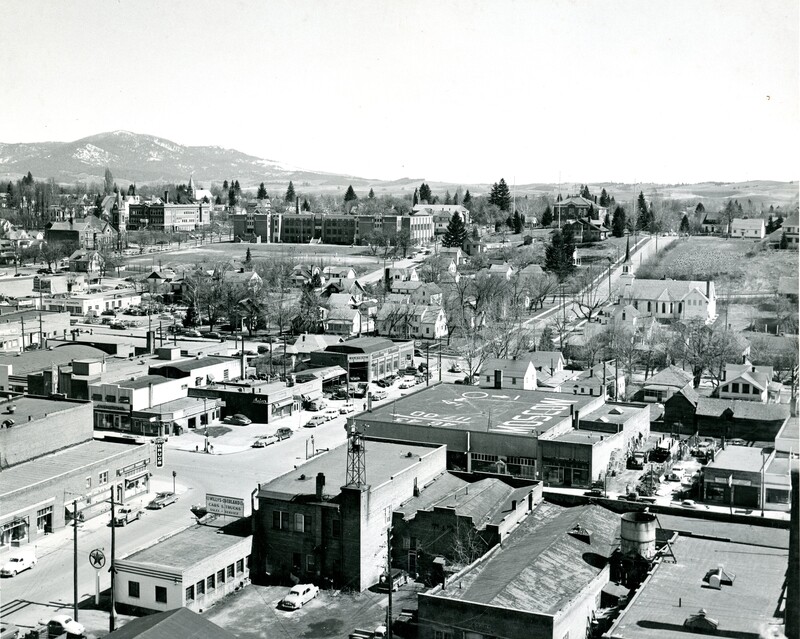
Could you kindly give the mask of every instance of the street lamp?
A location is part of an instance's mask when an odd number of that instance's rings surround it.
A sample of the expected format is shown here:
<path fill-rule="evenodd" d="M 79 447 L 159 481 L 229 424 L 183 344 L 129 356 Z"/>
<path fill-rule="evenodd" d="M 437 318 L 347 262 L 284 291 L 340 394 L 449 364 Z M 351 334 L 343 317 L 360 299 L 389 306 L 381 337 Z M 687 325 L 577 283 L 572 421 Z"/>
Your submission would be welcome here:
<path fill-rule="evenodd" d="M 176 494 L 176 478 L 177 474 L 175 470 L 172 471 L 173 485 L 173 494 Z"/>

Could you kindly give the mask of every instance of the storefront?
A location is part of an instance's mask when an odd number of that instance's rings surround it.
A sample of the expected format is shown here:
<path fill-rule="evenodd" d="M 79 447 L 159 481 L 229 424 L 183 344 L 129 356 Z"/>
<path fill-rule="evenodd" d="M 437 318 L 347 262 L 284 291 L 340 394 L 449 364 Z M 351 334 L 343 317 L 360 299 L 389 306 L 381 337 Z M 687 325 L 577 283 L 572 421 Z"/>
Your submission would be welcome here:
<path fill-rule="evenodd" d="M 0 525 L 0 547 L 23 545 L 28 542 L 29 528 L 29 520 L 28 516 L 17 516 Z"/>
<path fill-rule="evenodd" d="M 122 477 L 124 481 L 121 501 L 127 502 L 135 496 L 149 492 L 149 485 L 150 473 L 148 469 L 150 461 L 149 459 L 143 459 L 121 469 L 118 473 Z"/>
<path fill-rule="evenodd" d="M 130 411 L 111 404 L 95 404 L 94 413 L 94 428 L 100 430 L 113 430 L 127 432 L 132 431 L 132 421 Z"/>

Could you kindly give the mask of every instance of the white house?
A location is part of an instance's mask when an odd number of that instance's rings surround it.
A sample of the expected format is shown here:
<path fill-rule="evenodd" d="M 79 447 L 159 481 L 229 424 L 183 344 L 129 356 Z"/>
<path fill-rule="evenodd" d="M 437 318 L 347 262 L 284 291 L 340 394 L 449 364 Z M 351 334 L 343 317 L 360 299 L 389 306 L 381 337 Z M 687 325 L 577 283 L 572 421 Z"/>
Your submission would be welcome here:
<path fill-rule="evenodd" d="M 461 205 L 433 204 L 418 204 L 413 209 L 415 214 L 419 213 L 428 214 L 433 217 L 435 235 L 443 235 L 446 231 L 448 225 L 454 213 L 458 212 L 465 225 L 468 226 L 470 222 L 470 211 Z"/>
<path fill-rule="evenodd" d="M 533 363 L 527 359 L 506 359 L 492 358 L 486 360 L 480 369 L 480 386 L 495 388 L 525 390 L 537 390 L 537 374 Z"/>
<path fill-rule="evenodd" d="M 780 385 L 771 383 L 775 371 L 769 366 L 755 366 L 747 362 L 743 364 L 726 364 L 724 375 L 719 387 L 719 399 L 738 399 L 765 403 L 770 400 L 779 401 L 780 391 Z"/>
<path fill-rule="evenodd" d="M 642 317 L 653 317 L 660 320 L 686 320 L 695 319 L 711 322 L 716 316 L 716 297 L 714 281 L 680 281 L 668 279 L 656 280 L 633 279 L 623 289 L 621 301 L 634 307 Z"/>
<path fill-rule="evenodd" d="M 397 302 L 385 302 L 378 311 L 376 322 L 378 334 L 382 336 L 427 339 L 437 339 L 447 336 L 447 319 L 444 311 L 440 305 L 427 305 Z"/>
<path fill-rule="evenodd" d="M 734 218 L 731 225 L 731 237 L 736 238 L 761 239 L 765 238 L 765 227 L 764 220 L 760 218 Z"/>

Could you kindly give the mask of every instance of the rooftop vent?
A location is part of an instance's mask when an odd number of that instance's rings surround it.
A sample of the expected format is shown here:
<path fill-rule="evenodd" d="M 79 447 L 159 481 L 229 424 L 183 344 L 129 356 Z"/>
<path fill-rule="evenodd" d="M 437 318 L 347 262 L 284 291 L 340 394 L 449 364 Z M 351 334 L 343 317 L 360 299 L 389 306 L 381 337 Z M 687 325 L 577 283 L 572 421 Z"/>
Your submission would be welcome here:
<path fill-rule="evenodd" d="M 690 616 L 683 622 L 683 627 L 703 633 L 707 633 L 711 634 L 716 633 L 719 623 L 718 621 L 707 616 L 707 611 L 701 608 L 696 614 Z"/>
<path fill-rule="evenodd" d="M 591 544 L 591 533 L 586 529 L 579 523 L 578 523 L 567 533 L 571 536 L 587 544 Z"/>
<path fill-rule="evenodd" d="M 622 409 L 618 407 L 613 407 L 609 412 L 609 414 L 615 415 L 619 415 L 623 414 L 623 410 Z"/>
<path fill-rule="evenodd" d="M 726 571 L 722 565 L 718 565 L 717 567 L 708 571 L 702 580 L 709 585 L 709 587 L 720 590 L 723 585 L 732 586 L 736 576 L 732 573 Z"/>

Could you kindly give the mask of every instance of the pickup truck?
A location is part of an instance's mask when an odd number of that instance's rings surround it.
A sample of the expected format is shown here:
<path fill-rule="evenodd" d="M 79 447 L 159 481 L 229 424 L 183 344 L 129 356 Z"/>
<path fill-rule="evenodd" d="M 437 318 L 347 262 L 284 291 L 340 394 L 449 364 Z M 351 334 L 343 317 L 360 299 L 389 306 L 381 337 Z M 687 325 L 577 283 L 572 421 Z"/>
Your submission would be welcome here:
<path fill-rule="evenodd" d="M 137 508 L 123 506 L 116 510 L 113 524 L 115 527 L 120 526 L 124 526 L 133 521 L 140 519 L 143 514 L 143 511 Z"/>

